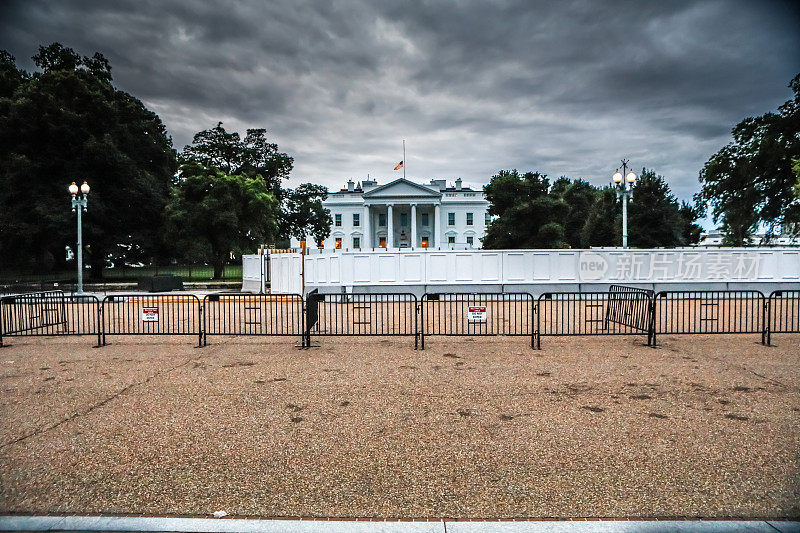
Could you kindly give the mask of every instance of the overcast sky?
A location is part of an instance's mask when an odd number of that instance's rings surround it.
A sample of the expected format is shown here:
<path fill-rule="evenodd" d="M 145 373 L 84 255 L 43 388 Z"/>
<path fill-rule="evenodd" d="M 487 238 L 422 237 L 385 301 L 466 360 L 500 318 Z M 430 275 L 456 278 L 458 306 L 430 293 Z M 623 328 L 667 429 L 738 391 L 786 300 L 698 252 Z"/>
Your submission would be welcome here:
<path fill-rule="evenodd" d="M 231 131 L 264 126 L 280 148 L 296 158 L 289 187 L 308 180 L 339 188 L 348 178 L 363 179 L 369 174 L 383 183 L 402 175 L 391 170 L 402 158 L 402 139 L 407 139 L 407 177 L 421 180 L 462 177 L 467 184 L 482 185 L 500 169 L 538 170 L 552 176 L 583 177 L 598 185 L 605 184 L 624 156 L 639 170 L 643 165 L 665 175 L 678 196 L 687 200 L 698 188 L 697 175 L 707 158 L 729 141 L 730 128 L 742 118 L 770 111 L 789 98 L 788 81 L 800 71 L 800 11 L 790 3 L 758 1 L 496 2 L 339 1 L 178 2 L 136 0 L 132 1 L 1 2 L 0 7 L 0 48 L 10 51 L 24 68 L 33 69 L 30 59 L 39 45 L 57 41 L 87 56 L 98 50 L 110 60 L 116 86 L 137 96 L 162 119 L 180 150 L 196 132 L 222 122 Z"/>

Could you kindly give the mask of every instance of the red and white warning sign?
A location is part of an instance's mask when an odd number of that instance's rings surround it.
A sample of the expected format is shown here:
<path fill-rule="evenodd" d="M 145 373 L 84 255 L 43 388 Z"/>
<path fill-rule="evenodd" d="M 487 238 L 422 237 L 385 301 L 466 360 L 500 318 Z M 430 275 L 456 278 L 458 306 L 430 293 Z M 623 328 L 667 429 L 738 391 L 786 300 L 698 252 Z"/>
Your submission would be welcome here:
<path fill-rule="evenodd" d="M 142 321 L 147 322 L 157 322 L 159 319 L 159 311 L 158 307 L 142 307 Z"/>
<path fill-rule="evenodd" d="M 487 315 L 486 306 L 468 306 L 468 322 L 485 322 Z"/>

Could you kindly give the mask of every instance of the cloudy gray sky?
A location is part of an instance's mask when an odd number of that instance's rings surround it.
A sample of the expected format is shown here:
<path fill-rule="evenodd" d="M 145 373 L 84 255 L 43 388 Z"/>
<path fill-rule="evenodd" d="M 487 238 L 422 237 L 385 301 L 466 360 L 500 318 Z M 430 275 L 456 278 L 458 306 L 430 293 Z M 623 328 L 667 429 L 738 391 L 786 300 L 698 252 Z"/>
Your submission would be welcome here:
<path fill-rule="evenodd" d="M 730 128 L 742 118 L 772 110 L 791 96 L 786 84 L 800 69 L 800 10 L 788 2 L 744 1 L 612 1 L 511 2 L 338 1 L 180 2 L 139 0 L 131 1 L 2 2 L 0 9 L 0 47 L 11 52 L 26 69 L 38 45 L 57 41 L 87 55 L 100 50 L 111 62 L 116 85 L 138 97 L 160 115 L 179 149 L 189 142 L 193 133 L 222 121 L 227 129 L 266 127 L 281 149 L 296 157 L 290 186 L 308 180 L 338 188 L 349 178 L 361 179 L 369 174 L 383 183 L 399 175 L 391 170 L 402 157 L 401 142 L 406 139 L 408 177 L 462 179 L 480 186 L 500 169 L 539 170 L 551 176 L 583 177 L 598 185 L 606 183 L 623 156 L 666 175 L 678 197 L 688 199 L 697 189 L 697 175 L 705 160 L 728 141 Z"/>

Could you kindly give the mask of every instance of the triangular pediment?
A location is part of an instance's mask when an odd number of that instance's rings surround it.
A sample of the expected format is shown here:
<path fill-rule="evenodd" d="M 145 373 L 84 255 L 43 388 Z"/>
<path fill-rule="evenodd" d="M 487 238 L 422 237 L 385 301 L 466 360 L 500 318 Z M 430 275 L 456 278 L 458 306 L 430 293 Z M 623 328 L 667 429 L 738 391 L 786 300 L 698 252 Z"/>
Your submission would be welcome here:
<path fill-rule="evenodd" d="M 363 194 L 364 198 L 414 197 L 421 198 L 438 198 L 442 196 L 438 190 L 412 182 L 404 178 L 400 178 L 387 184 L 375 188 Z"/>

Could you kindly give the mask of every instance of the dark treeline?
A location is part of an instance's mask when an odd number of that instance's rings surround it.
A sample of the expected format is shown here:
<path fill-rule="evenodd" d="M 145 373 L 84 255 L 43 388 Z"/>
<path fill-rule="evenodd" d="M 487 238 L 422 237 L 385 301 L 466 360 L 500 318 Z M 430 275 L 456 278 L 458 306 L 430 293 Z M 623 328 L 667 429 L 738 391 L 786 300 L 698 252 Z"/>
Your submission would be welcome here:
<path fill-rule="evenodd" d="M 551 183 L 546 176 L 538 172 L 520 173 L 516 170 L 498 172 L 484 189 L 490 204 L 490 213 L 494 218 L 483 242 L 485 248 L 586 248 L 598 246 L 619 246 L 621 242 L 621 226 L 622 206 L 615 190 L 611 187 L 599 188 L 581 179 L 573 180 L 562 177 Z M 633 187 L 633 199 L 628 206 L 629 245 L 642 248 L 683 246 L 695 243 L 699 240 L 701 228 L 696 222 L 700 215 L 698 210 L 686 202 L 680 203 L 671 192 L 664 178 L 651 170 L 644 169 Z"/>
<path fill-rule="evenodd" d="M 29 73 L 17 67 L 15 57 L 0 50 L 0 267 L 42 272 L 65 269 L 68 265 L 67 248 L 75 248 L 75 219 L 69 208 L 68 183 L 87 181 L 92 188 L 84 221 L 85 256 L 93 277 L 100 277 L 104 266 L 181 260 L 211 263 L 218 277 L 230 255 L 254 250 L 259 243 L 288 244 L 289 235 L 322 237 L 320 228 L 329 226 L 329 217 L 320 204 L 328 194 L 326 188 L 306 183 L 292 190 L 283 187 L 293 167 L 293 159 L 268 140 L 265 129 L 249 129 L 243 139 L 237 132 L 227 132 L 221 124 L 196 134 L 191 145 L 176 151 L 162 121 L 136 98 L 114 87 L 110 64 L 99 52 L 88 58 L 56 43 L 40 48 L 33 60 L 39 71 Z"/>

